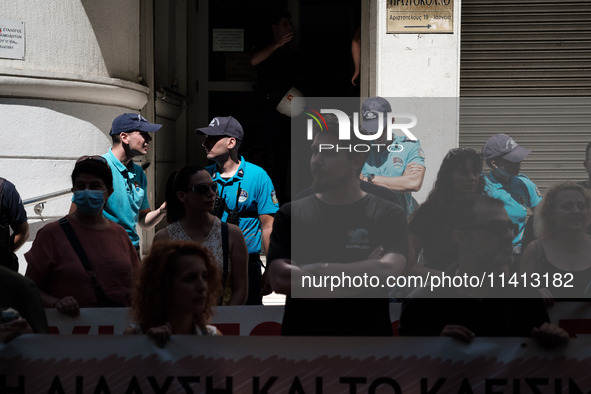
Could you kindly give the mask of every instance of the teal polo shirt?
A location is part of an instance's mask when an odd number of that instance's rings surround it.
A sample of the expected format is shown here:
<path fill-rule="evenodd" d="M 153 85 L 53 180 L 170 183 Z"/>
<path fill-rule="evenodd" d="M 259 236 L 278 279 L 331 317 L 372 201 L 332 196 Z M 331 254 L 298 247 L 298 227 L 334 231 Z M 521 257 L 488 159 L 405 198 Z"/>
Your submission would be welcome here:
<path fill-rule="evenodd" d="M 503 201 L 505 208 L 512 222 L 519 225 L 519 230 L 513 241 L 514 250 L 519 251 L 521 247 L 521 243 L 523 236 L 527 214 L 527 209 L 535 207 L 541 202 L 542 198 L 537 186 L 525 175 L 519 174 L 511 179 L 507 184 L 503 184 L 493 176 L 490 172 L 483 177 L 485 181 L 485 186 L 484 193 L 492 197 Z"/>
<path fill-rule="evenodd" d="M 374 148 L 371 149 L 361 172 L 364 178 L 371 174 L 378 176 L 394 177 L 398 177 L 402 175 L 408 165 L 412 163 L 419 164 L 425 167 L 425 156 L 419 140 L 414 141 L 409 139 L 405 136 L 396 136 L 392 142 L 389 151 L 384 145 L 379 152 Z M 405 193 L 407 202 L 407 206 L 409 210 L 414 206 L 411 192 Z M 406 213 L 410 214 L 410 211 Z"/>
<path fill-rule="evenodd" d="M 136 230 L 140 210 L 146 209 L 150 208 L 147 196 L 147 179 L 143 169 L 132 161 L 130 161 L 127 167 L 116 158 L 111 149 L 103 156 L 107 161 L 111 169 L 113 178 L 113 187 L 114 191 L 107 201 L 103 211 L 103 216 L 122 226 L 126 231 L 135 247 L 139 247 L 139 236 Z"/>
<path fill-rule="evenodd" d="M 218 184 L 218 195 L 222 196 L 230 210 L 237 208 L 239 215 L 238 225 L 244 236 L 249 254 L 261 252 L 262 234 L 259 215 L 268 214 L 272 215 L 278 211 L 279 205 L 272 182 L 265 170 L 258 166 L 245 161 L 243 157 L 240 157 L 240 165 L 233 177 L 226 179 L 221 177 L 216 164 L 205 168 Z M 220 220 L 226 221 L 229 213 L 225 212 Z M 238 196 L 239 187 L 240 191 Z"/>

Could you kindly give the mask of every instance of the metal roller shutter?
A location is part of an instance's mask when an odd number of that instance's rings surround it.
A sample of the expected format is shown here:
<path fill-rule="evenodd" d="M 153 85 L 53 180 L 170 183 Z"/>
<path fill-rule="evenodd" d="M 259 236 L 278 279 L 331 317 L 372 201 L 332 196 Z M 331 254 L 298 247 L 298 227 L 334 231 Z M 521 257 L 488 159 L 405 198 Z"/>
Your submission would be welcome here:
<path fill-rule="evenodd" d="M 460 95 L 462 99 L 460 113 L 460 144 L 480 149 L 490 135 L 501 132 L 509 134 L 521 145 L 533 151 L 523 164 L 522 171 L 536 182 L 542 191 L 551 183 L 562 180 L 584 180 L 587 176 L 582 165 L 585 145 L 591 140 L 591 0 L 567 1 L 543 0 L 515 2 L 507 0 L 462 0 Z M 471 99 L 476 97 L 489 99 Z"/>

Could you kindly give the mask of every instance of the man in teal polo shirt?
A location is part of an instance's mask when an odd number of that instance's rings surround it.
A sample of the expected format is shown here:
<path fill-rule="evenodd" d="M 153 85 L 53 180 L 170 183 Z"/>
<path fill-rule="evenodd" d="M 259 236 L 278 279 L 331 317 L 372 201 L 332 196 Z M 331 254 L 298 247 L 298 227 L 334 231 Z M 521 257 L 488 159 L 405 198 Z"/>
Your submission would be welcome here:
<path fill-rule="evenodd" d="M 139 251 L 139 236 L 136 229 L 137 224 L 146 229 L 154 227 L 166 214 L 166 202 L 154 211 L 150 209 L 147 193 L 147 179 L 143 169 L 132 161 L 134 157 L 146 155 L 148 145 L 152 138 L 149 133 L 159 130 L 162 125 L 149 123 L 145 118 L 138 114 L 127 113 L 117 117 L 113 122 L 110 134 L 113 141 L 113 147 L 103 156 L 107 161 L 112 171 L 114 192 L 109 198 L 102 214 L 107 218 L 122 226 L 128 234 L 135 248 Z"/>
<path fill-rule="evenodd" d="M 529 155 L 530 151 L 518 145 L 510 136 L 500 133 L 492 136 L 483 147 L 482 155 L 487 164 L 492 170 L 484 176 L 485 184 L 484 193 L 492 197 L 503 201 L 506 211 L 513 222 L 519 225 L 519 229 L 513 240 L 513 269 L 517 269 L 522 251 L 522 242 L 528 210 L 528 208 L 532 210 L 541 202 L 542 198 L 537 186 L 525 175 L 520 173 L 521 162 Z"/>
<path fill-rule="evenodd" d="M 387 147 L 383 147 L 379 150 L 371 149 L 361 173 L 361 178 L 366 181 L 391 190 L 395 192 L 404 193 L 407 201 L 407 215 L 411 214 L 416 204 L 411 193 L 419 191 L 422 185 L 425 173 L 425 156 L 419 140 L 414 141 L 405 136 L 395 136 L 394 140 Z M 392 112 L 391 104 L 383 97 L 371 97 L 364 101 L 361 110 L 363 132 L 370 134 L 374 134 L 380 131 L 380 117 L 382 117 L 382 128 L 386 128 L 387 113 Z M 384 130 L 376 143 L 381 144 L 386 143 L 387 134 Z"/>
<path fill-rule="evenodd" d="M 248 248 L 249 258 L 249 293 L 246 305 L 262 305 L 262 286 L 260 254 L 262 245 L 268 251 L 269 239 L 273 224 L 273 215 L 280 209 L 272 182 L 265 170 L 244 160 L 243 156 L 238 156 L 238 149 L 244 137 L 243 129 L 239 122 L 233 117 L 215 117 L 207 127 L 197 129 L 195 133 L 207 136 L 202 144 L 207 154 L 207 158 L 217 163 L 206 168 L 218 185 L 219 192 L 213 214 L 217 216 L 223 221 L 238 225 L 244 236 Z"/>

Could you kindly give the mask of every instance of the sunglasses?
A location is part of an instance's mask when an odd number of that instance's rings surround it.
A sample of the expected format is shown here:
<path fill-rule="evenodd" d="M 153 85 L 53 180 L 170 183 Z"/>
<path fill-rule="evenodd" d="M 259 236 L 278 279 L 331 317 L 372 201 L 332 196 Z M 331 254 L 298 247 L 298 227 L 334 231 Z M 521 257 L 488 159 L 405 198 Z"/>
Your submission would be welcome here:
<path fill-rule="evenodd" d="M 77 164 L 90 160 L 96 161 L 104 164 L 108 164 L 106 159 L 104 157 L 96 155 L 92 156 L 82 156 L 76 160 L 76 164 Z"/>
<path fill-rule="evenodd" d="M 505 234 L 507 230 L 510 230 L 514 236 L 518 233 L 519 229 L 519 225 L 510 221 L 490 221 L 485 223 L 477 225 L 472 226 L 472 229 L 475 229 L 487 232 L 491 235 L 501 237 Z"/>
<path fill-rule="evenodd" d="M 211 190 L 213 193 L 217 193 L 218 186 L 217 182 L 213 182 L 211 183 L 200 183 L 188 189 L 187 188 L 187 192 L 194 192 L 203 195 L 208 194 Z"/>
<path fill-rule="evenodd" d="M 454 148 L 449 150 L 445 158 L 446 159 L 447 159 L 452 156 L 457 156 L 465 152 L 475 153 L 478 154 L 478 153 L 475 149 L 471 148 Z"/>

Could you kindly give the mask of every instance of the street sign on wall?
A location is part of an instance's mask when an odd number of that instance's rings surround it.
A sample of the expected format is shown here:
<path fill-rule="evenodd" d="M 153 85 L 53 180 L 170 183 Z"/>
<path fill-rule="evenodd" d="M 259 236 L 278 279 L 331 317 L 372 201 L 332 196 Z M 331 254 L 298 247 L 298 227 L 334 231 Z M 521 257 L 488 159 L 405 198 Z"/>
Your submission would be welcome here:
<path fill-rule="evenodd" d="M 4 19 L 0 19 L 0 58 L 24 60 L 25 55 L 25 39 L 24 22 Z"/>
<path fill-rule="evenodd" d="M 387 5 L 387 33 L 422 33 L 453 33 L 453 0 L 388 0 Z"/>

